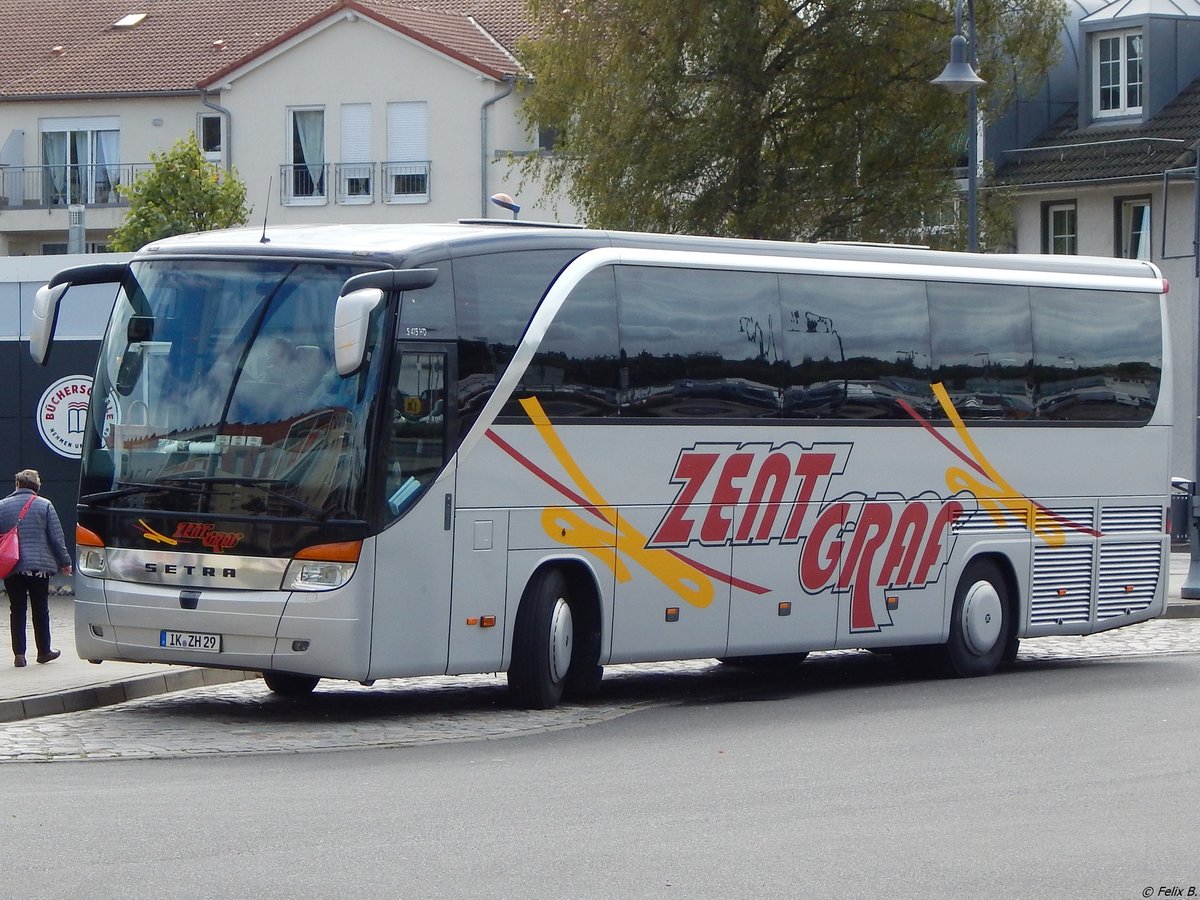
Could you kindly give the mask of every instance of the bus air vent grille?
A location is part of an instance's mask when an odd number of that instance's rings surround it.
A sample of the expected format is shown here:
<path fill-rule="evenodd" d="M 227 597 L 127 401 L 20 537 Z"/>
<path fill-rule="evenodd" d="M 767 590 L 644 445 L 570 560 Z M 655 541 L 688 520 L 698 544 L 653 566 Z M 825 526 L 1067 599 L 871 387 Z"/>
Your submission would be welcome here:
<path fill-rule="evenodd" d="M 1157 506 L 1117 507 L 1104 507 L 1101 514 L 1101 533 L 1106 534 L 1148 532 L 1162 534 L 1164 507 Z"/>
<path fill-rule="evenodd" d="M 1035 507 L 1035 529 L 1038 533 L 1051 532 L 1060 532 L 1065 530 L 1086 531 L 1094 531 L 1095 523 L 1095 510 L 1091 507 L 1067 508 L 1058 508 L 1054 509 L 1039 507 Z"/>
<path fill-rule="evenodd" d="M 1156 543 L 1107 543 L 1101 545 L 1097 618 L 1103 620 L 1146 609 L 1153 602 L 1161 574 L 1162 547 Z"/>
<path fill-rule="evenodd" d="M 1026 520 L 1023 514 L 1005 508 L 1001 508 L 991 511 L 980 508 L 956 518 L 953 527 L 955 533 L 971 533 L 1022 530 L 1026 528 Z"/>
<path fill-rule="evenodd" d="M 1094 549 L 1092 544 L 1077 544 L 1058 547 L 1035 547 L 1030 617 L 1031 624 L 1059 624 L 1085 622 L 1089 620 Z"/>

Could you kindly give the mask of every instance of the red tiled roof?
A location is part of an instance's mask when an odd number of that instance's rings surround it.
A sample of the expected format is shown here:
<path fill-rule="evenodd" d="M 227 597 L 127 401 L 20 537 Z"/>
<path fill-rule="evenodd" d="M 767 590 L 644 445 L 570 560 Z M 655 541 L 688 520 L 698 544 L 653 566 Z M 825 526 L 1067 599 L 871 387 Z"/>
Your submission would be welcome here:
<path fill-rule="evenodd" d="M 260 54 L 331 16 L 349 9 L 402 33 L 495 78 L 520 71 L 509 50 L 528 27 L 523 0 L 266 0 L 41 0 L 34 7 L 25 0 L 0 0 L 0 20 L 6 24 L 0 35 L 0 98 L 184 92 L 211 85 L 220 77 L 255 60 Z M 131 28 L 115 28 L 114 23 L 131 12 L 145 12 L 147 18 Z"/>

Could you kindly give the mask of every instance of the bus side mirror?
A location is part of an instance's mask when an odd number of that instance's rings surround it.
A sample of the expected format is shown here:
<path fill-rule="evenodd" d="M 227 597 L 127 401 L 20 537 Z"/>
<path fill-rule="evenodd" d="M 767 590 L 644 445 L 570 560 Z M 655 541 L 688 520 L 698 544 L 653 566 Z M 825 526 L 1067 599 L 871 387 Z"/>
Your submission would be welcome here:
<path fill-rule="evenodd" d="M 60 301 L 69 287 L 69 283 L 62 283 L 54 286 L 46 285 L 38 289 L 35 295 L 30 332 L 30 353 L 33 360 L 37 365 L 42 366 L 46 364 L 53 341 Z"/>
<path fill-rule="evenodd" d="M 338 374 L 344 377 L 352 374 L 360 368 L 364 359 L 371 314 L 383 303 L 384 293 L 380 288 L 365 288 L 352 291 L 339 297 L 335 309 L 334 336 L 335 363 Z"/>

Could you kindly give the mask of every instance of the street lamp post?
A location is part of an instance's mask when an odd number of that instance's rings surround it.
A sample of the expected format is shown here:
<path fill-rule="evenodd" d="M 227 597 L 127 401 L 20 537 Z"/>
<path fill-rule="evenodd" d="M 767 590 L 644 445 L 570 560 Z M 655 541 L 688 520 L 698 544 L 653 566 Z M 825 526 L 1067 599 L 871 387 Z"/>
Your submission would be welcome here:
<path fill-rule="evenodd" d="M 955 10 L 956 32 L 951 41 L 951 59 L 940 75 L 930 82 L 940 85 L 953 93 L 968 92 L 968 249 L 973 252 L 978 250 L 977 177 L 978 161 L 977 86 L 985 83 L 975 71 L 976 47 L 975 18 L 973 0 L 966 0 L 969 38 L 963 36 L 963 10 L 964 0 L 957 0 Z"/>

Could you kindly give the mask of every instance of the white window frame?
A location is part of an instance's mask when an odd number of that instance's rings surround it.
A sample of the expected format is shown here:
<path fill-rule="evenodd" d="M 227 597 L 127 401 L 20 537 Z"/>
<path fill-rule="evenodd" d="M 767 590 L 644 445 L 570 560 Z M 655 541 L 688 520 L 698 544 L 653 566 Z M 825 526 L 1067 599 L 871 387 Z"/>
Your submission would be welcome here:
<path fill-rule="evenodd" d="M 1152 258 L 1151 228 L 1152 216 L 1151 198 L 1146 197 L 1122 199 L 1119 214 L 1119 254 L 1121 258 L 1147 260 Z"/>
<path fill-rule="evenodd" d="M 1048 204 L 1045 208 L 1046 254 L 1071 255 L 1078 255 L 1078 214 L 1077 205 L 1073 200 Z M 1068 224 L 1069 219 L 1069 228 L 1057 228 L 1061 220 L 1063 225 Z"/>
<path fill-rule="evenodd" d="M 1138 115 L 1143 111 L 1145 87 L 1145 40 L 1141 28 L 1116 31 L 1108 31 L 1095 34 L 1092 40 L 1092 92 L 1094 117 L 1102 118 Z M 1101 62 L 1102 47 L 1108 42 L 1115 42 L 1117 57 Z M 1108 108 L 1103 108 L 1104 99 L 1107 93 L 1116 90 L 1118 102 Z M 1130 78 L 1129 65 L 1136 61 L 1136 81 Z M 1132 43 L 1136 43 L 1136 56 L 1133 55 Z M 1136 88 L 1136 97 L 1130 97 L 1131 91 Z"/>
<path fill-rule="evenodd" d="M 215 113 L 198 113 L 196 127 L 197 142 L 201 148 L 201 152 L 207 161 L 219 164 L 223 159 L 225 136 L 224 117 Z M 217 126 L 217 145 L 215 149 L 205 147 L 205 123 L 216 120 Z"/>
<path fill-rule="evenodd" d="M 343 103 L 340 109 L 340 162 L 337 167 L 337 203 L 347 205 L 366 205 L 374 202 L 375 179 L 375 167 L 372 151 L 372 107 L 370 103 Z"/>
<path fill-rule="evenodd" d="M 325 107 L 320 105 L 300 105 L 287 107 L 286 125 L 285 168 L 286 176 L 281 186 L 284 206 L 323 206 L 328 204 L 329 188 L 328 144 L 326 138 L 327 117 Z M 297 174 L 298 167 L 307 167 L 311 173 L 312 164 L 303 157 L 298 158 L 293 137 L 297 129 L 296 114 L 321 113 L 320 159 L 317 164 L 321 172 L 320 178 L 312 178 L 310 173 L 307 179 L 313 182 L 311 194 L 296 190 L 297 178 L 304 177 Z"/>
<path fill-rule="evenodd" d="M 391 102 L 387 104 L 387 160 L 384 164 L 383 185 L 384 202 L 390 204 L 417 204 L 430 202 L 431 165 L 428 156 L 428 104 L 423 101 Z M 410 190 L 411 186 L 423 184 L 424 190 Z"/>
<path fill-rule="evenodd" d="M 94 117 L 56 117 L 39 119 L 38 151 L 44 175 L 42 189 L 46 197 L 60 196 L 62 205 L 81 204 L 114 204 L 119 201 L 115 188 L 121 183 L 120 142 L 120 119 L 116 116 Z M 47 135 L 51 134 L 62 135 L 61 160 L 47 160 Z"/>

